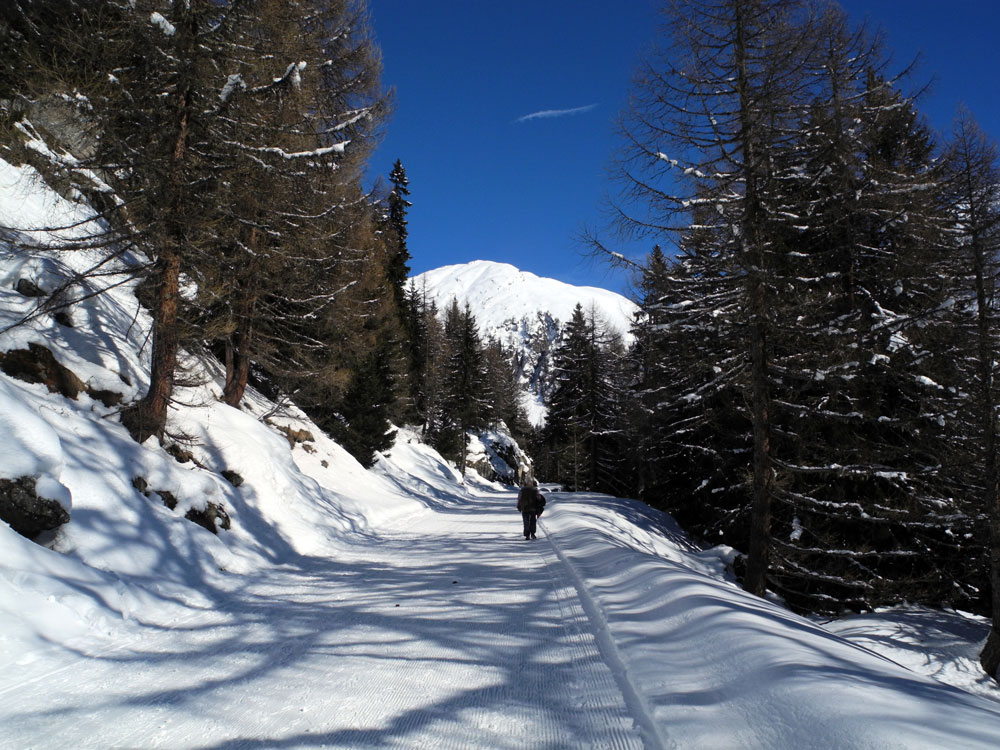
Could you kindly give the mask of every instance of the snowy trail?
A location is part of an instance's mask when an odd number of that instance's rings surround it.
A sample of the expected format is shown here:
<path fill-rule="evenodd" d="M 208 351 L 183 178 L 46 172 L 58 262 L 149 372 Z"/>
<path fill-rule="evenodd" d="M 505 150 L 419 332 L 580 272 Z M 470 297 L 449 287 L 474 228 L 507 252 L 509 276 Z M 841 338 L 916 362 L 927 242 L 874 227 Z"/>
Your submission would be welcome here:
<path fill-rule="evenodd" d="M 364 539 L 328 560 L 312 558 L 301 566 L 276 568 L 242 580 L 240 588 L 216 594 L 215 606 L 171 630 L 144 635 L 93 658 L 70 656 L 74 668 L 57 667 L 42 680 L 3 680 L 2 687 L 13 688 L 18 700 L 0 707 L 0 748 L 188 748 L 202 750 L 266 748 L 635 748 L 664 746 L 613 651 L 613 644 L 594 621 L 595 603 L 580 596 L 581 581 L 544 535 L 532 543 L 521 540 L 510 494 L 412 517 L 382 536 Z"/>
<path fill-rule="evenodd" d="M 513 493 L 471 488 L 458 494 L 423 485 L 426 509 L 400 517 L 377 534 L 329 538 L 328 557 L 285 555 L 252 574 L 216 576 L 191 591 L 195 604 L 146 611 L 179 613 L 168 625 L 109 624 L 96 617 L 90 636 L 30 648 L 0 671 L 0 750 L 264 750 L 326 748 L 439 748 L 443 750 L 705 748 L 939 750 L 1000 748 L 1000 706 L 902 668 L 768 602 L 750 596 L 720 575 L 719 550 L 697 549 L 664 517 L 631 501 L 593 495 L 552 493 L 538 541 L 523 541 Z"/>

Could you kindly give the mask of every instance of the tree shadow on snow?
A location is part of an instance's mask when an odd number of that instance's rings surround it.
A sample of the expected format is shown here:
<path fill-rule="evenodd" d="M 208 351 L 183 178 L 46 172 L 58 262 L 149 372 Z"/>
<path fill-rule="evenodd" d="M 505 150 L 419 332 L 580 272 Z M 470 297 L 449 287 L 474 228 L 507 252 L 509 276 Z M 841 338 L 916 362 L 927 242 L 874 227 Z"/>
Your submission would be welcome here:
<path fill-rule="evenodd" d="M 439 741 L 467 731 L 473 745 L 496 747 L 570 748 L 587 745 L 605 731 L 581 704 L 583 687 L 570 684 L 581 668 L 600 662 L 599 652 L 564 647 L 575 625 L 564 618 L 555 600 L 561 582 L 552 578 L 537 544 L 517 543 L 518 515 L 505 506 L 510 497 L 498 495 L 495 506 L 511 513 L 511 537 L 500 540 L 495 533 L 469 534 L 461 538 L 433 537 L 382 538 L 345 552 L 345 559 L 299 558 L 299 563 L 244 576 L 232 590 L 214 590 L 203 581 L 213 611 L 179 628 L 90 660 L 96 674 L 148 674 L 150 678 L 125 689 L 87 691 L 85 674 L 70 699 L 55 705 L 33 705 L 29 716 L 13 714 L 12 726 L 34 727 L 41 736 L 60 726 L 81 728 L 80 719 L 107 716 L 103 746 L 126 746 L 151 715 L 169 710 L 178 722 L 206 722 L 201 743 L 182 745 L 200 750 L 331 747 L 398 747 L 429 735 Z M 288 686 L 293 695 L 300 680 L 312 680 L 311 690 L 341 697 L 321 704 L 331 712 L 308 729 L 282 725 L 259 715 L 274 707 L 263 697 L 256 715 L 252 695 L 275 684 Z M 213 732 L 211 714 L 247 700 L 249 727 Z M 439 687 L 427 701 L 408 697 L 395 709 L 386 706 L 397 676 L 410 686 L 422 683 Z M 342 685 L 360 670 L 384 670 L 384 689 L 357 695 Z M 520 722 L 549 728 L 541 737 L 518 734 Z M 470 730 L 467 717 L 502 716 Z M 150 727 L 144 737 L 177 746 Z M 450 506 L 446 512 L 465 515 L 469 510 Z"/>

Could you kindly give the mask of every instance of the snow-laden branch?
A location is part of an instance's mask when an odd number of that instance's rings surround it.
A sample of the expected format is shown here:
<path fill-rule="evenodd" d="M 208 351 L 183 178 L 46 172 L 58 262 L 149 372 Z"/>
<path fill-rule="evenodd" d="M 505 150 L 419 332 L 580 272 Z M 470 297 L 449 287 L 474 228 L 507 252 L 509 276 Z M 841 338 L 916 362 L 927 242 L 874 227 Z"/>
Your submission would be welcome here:
<path fill-rule="evenodd" d="M 343 154 L 350 141 L 344 141 L 328 146 L 306 151 L 289 152 L 278 147 L 257 147 L 233 141 L 226 141 L 227 145 L 233 146 L 244 151 L 275 155 L 287 160 L 307 158 L 317 158 L 331 154 Z"/>
<path fill-rule="evenodd" d="M 173 36 L 176 32 L 176 27 L 167 20 L 161 13 L 153 11 L 150 16 L 150 22 L 159 29 L 167 36 Z"/>

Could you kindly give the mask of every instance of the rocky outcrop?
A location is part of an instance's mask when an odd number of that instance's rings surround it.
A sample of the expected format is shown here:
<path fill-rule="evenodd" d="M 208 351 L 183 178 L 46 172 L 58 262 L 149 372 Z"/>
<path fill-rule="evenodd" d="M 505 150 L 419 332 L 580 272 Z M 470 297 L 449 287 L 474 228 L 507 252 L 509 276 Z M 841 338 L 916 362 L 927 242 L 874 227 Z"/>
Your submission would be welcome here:
<path fill-rule="evenodd" d="M 58 528 L 70 520 L 70 514 L 62 504 L 55 500 L 40 497 L 37 492 L 37 478 L 28 476 L 15 479 L 0 479 L 0 519 L 9 524 L 13 530 L 26 537 L 33 539 L 43 532 Z"/>
<path fill-rule="evenodd" d="M 51 141 L 81 160 L 91 159 L 96 153 L 98 145 L 98 132 L 95 120 L 90 116 L 89 105 L 85 100 L 64 95 L 53 94 L 40 97 L 29 104 L 26 114 L 33 125 L 49 137 Z"/>
<path fill-rule="evenodd" d="M 467 465 L 487 480 L 509 485 L 519 485 L 532 473 L 531 460 L 508 433 L 502 422 L 496 430 L 487 430 L 470 437 L 469 450 L 467 456 Z"/>
<path fill-rule="evenodd" d="M 9 376 L 31 383 L 41 383 L 46 385 L 50 392 L 59 393 L 68 398 L 75 400 L 86 388 L 83 382 L 71 371 L 58 362 L 48 348 L 32 342 L 27 349 L 17 349 L 0 354 L 0 369 Z"/>
<path fill-rule="evenodd" d="M 185 514 L 184 518 L 201 526 L 214 534 L 218 534 L 220 529 L 227 530 L 231 528 L 231 520 L 225 508 L 218 504 L 211 502 L 206 502 L 203 509 L 190 508 Z M 177 509 L 178 501 L 175 495 L 167 490 L 150 490 L 146 479 L 140 476 L 132 478 L 132 486 L 148 498 L 158 497 L 165 507 L 173 511 Z"/>
<path fill-rule="evenodd" d="M 110 407 L 118 405 L 123 399 L 122 394 L 112 391 L 95 389 L 85 384 L 70 370 L 58 362 L 50 350 L 38 344 L 30 343 L 27 349 L 19 349 L 0 353 L 0 368 L 5 374 L 29 383 L 43 383 L 52 393 L 58 393 L 73 400 L 77 399 L 80 393 L 85 392 L 93 398 Z"/>

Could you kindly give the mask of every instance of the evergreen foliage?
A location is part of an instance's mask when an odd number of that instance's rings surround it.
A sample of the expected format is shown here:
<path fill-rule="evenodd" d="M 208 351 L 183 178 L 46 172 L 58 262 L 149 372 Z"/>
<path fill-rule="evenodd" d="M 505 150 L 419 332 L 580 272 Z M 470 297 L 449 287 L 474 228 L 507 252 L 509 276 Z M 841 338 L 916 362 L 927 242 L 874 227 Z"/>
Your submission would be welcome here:
<path fill-rule="evenodd" d="M 482 341 L 472 309 L 454 303 L 441 314 L 424 290 L 407 284 L 409 182 L 401 160 L 392 165 L 389 194 L 377 199 L 361 188 L 364 167 L 389 106 L 364 4 L 359 0 L 63 0 L 12 0 L 0 12 L 0 133 L 32 132 L 26 112 L 48 96 L 65 103 L 84 143 L 71 158 L 16 152 L 66 189 L 82 192 L 100 212 L 104 234 L 79 243 L 132 262 L 153 319 L 151 384 L 144 398 L 123 411 L 122 420 L 138 441 L 165 433 L 181 350 L 214 353 L 227 367 L 221 398 L 237 408 L 250 384 L 290 397 L 368 467 L 392 444 L 392 421 L 415 423 L 441 452 L 464 469 L 469 431 L 504 426 L 517 438 L 531 437 L 539 476 L 572 489 L 637 494 L 704 539 L 745 550 L 743 584 L 758 595 L 769 588 L 797 610 L 827 613 L 869 609 L 903 600 L 989 611 L 994 622 L 981 662 L 992 675 L 1000 666 L 1000 467 L 997 462 L 998 256 L 1000 249 L 1000 168 L 995 145 L 962 113 L 950 143 L 939 143 L 890 65 L 879 34 L 851 25 L 839 7 L 816 0 L 675 0 L 668 5 L 662 46 L 639 71 L 621 129 L 619 231 L 658 243 L 638 270 L 638 314 L 629 351 L 592 311 L 577 306 L 555 349 L 536 341 L 537 362 L 519 362 L 495 340 Z M 545 428 L 531 435 L 520 400 L 519 373 L 532 366 L 549 410 Z"/>
<path fill-rule="evenodd" d="M 966 512 L 976 521 L 972 531 L 989 552 L 982 557 L 964 550 L 971 573 L 969 577 L 977 583 L 983 579 L 989 580 L 991 631 L 979 659 L 987 674 L 996 676 L 1000 667 L 1000 490 L 998 486 L 997 416 L 1000 399 L 996 391 L 996 370 L 1000 348 L 1000 320 L 997 315 L 997 291 L 1000 272 L 1000 158 L 996 144 L 983 133 L 969 113 L 962 110 L 956 120 L 953 138 L 945 157 L 949 178 L 947 184 L 953 227 L 953 249 L 947 266 L 938 265 L 939 272 L 950 280 L 954 295 L 946 306 L 952 326 L 945 356 L 955 363 L 960 372 L 962 404 L 949 418 L 950 434 L 955 454 L 965 459 L 954 468 L 962 490 L 973 497 Z"/>
<path fill-rule="evenodd" d="M 441 397 L 441 421 L 436 427 L 433 443 L 445 456 L 454 460 L 459 466 L 460 472 L 464 473 L 468 430 L 486 425 L 487 420 L 483 397 L 485 385 L 484 351 L 475 318 L 467 304 L 463 310 L 455 299 L 445 313 L 443 343 L 443 377 Z"/>
<path fill-rule="evenodd" d="M 664 53 L 642 69 L 622 129 L 625 147 L 618 165 L 625 200 L 647 206 L 645 215 L 619 207 L 619 229 L 633 235 L 672 239 L 672 261 L 657 247 L 644 264 L 639 285 L 641 307 L 629 360 L 632 397 L 628 408 L 636 491 L 645 499 L 676 514 L 681 523 L 703 537 L 749 551 L 743 584 L 761 594 L 765 584 L 796 608 L 816 612 L 868 609 L 902 599 L 976 607 L 983 587 L 982 516 L 966 499 L 970 432 L 961 419 L 963 394 L 977 392 L 968 373 L 972 300 L 970 274 L 956 271 L 955 214 L 939 149 L 910 98 L 890 76 L 878 36 L 852 27 L 836 6 L 765 0 L 693 0 L 674 4 Z"/>
<path fill-rule="evenodd" d="M 410 270 L 408 263 L 411 257 L 407 245 L 408 232 L 407 223 L 407 211 L 413 204 L 406 199 L 410 193 L 406 173 L 401 161 L 397 159 L 389 175 L 392 188 L 387 199 L 387 219 L 395 240 L 391 249 L 387 271 L 388 278 L 398 305 L 401 310 L 404 306 L 405 289 Z"/>
<path fill-rule="evenodd" d="M 163 433 L 181 346 L 193 353 L 206 346 L 227 363 L 223 399 L 237 406 L 252 372 L 317 412 L 337 404 L 380 340 L 398 334 L 398 317 L 384 306 L 390 256 L 376 229 L 374 207 L 360 189 L 361 172 L 389 103 L 379 84 L 380 66 L 363 3 L 350 0 L 242 0 L 235 2 L 132 0 L 128 2 L 67 3 L 55 14 L 50 3 L 19 3 L 12 11 L 18 41 L 31 53 L 28 29 L 46 45 L 45 66 L 29 54 L 36 75 L 17 78 L 10 68 L 4 82 L 26 101 L 51 93 L 85 104 L 86 119 L 100 135 L 94 155 L 81 154 L 61 165 L 62 177 L 103 207 L 107 235 L 93 241 L 114 250 L 132 249 L 150 262 L 136 271 L 146 276 L 144 300 L 153 313 L 152 378 L 146 398 L 123 411 L 122 418 L 138 440 Z M 94 174 L 107 184 L 93 185 Z"/>
<path fill-rule="evenodd" d="M 593 309 L 587 312 L 578 303 L 553 355 L 554 384 L 548 405 L 548 415 L 543 437 L 543 452 L 539 458 L 539 472 L 573 490 L 615 491 L 620 488 L 618 477 L 621 467 L 622 410 L 620 396 L 623 348 L 619 337 L 612 335 Z"/>

